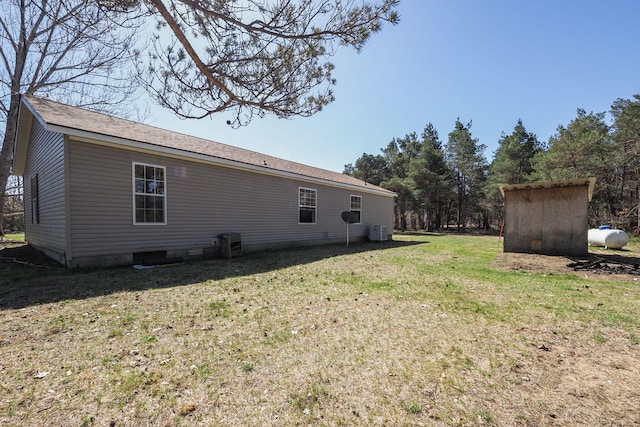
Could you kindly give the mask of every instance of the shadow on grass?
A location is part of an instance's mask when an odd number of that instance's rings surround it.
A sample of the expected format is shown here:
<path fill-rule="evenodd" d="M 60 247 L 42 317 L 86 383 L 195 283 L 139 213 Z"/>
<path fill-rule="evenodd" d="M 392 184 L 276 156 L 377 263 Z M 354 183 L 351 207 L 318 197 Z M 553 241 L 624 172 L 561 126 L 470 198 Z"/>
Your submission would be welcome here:
<path fill-rule="evenodd" d="M 62 267 L 28 245 L 17 245 L 0 249 L 0 310 L 25 308 L 30 306 L 70 300 L 90 298 L 116 293 L 175 287 L 210 281 L 216 281 L 231 277 L 239 277 L 279 270 L 288 267 L 307 264 L 326 259 L 348 255 L 373 256 L 374 252 L 429 243 L 425 241 L 391 241 L 383 242 L 368 242 L 354 243 L 347 247 L 343 245 L 327 245 L 250 253 L 236 258 L 228 259 L 214 259 L 191 261 L 177 265 L 170 265 L 151 269 L 137 270 L 130 266 L 99 269 L 87 269 L 69 270 Z"/>
<path fill-rule="evenodd" d="M 427 236 L 440 236 L 438 237 L 449 235 L 447 234 L 452 234 L 454 233 L 450 233 L 434 231 L 430 232 L 431 231 L 395 231 L 394 233 L 395 235 L 414 236 L 418 236 L 422 237 Z"/>
<path fill-rule="evenodd" d="M 417 230 L 419 231 L 408 230 L 404 231 L 394 230 L 394 235 L 419 236 L 435 236 L 439 237 L 446 236 L 500 236 L 499 230 L 488 229 L 490 230 L 472 228 L 468 228 L 464 231 L 453 228 L 448 229 L 443 229 L 435 231 L 431 231 Z"/>

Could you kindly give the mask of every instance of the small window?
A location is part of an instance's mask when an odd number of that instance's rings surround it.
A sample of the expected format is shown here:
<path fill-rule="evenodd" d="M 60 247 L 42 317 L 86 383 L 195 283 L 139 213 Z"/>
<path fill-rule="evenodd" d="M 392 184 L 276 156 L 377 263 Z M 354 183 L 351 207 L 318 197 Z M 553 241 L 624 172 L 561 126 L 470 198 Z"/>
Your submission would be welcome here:
<path fill-rule="evenodd" d="M 134 220 L 134 224 L 166 224 L 165 167 L 133 163 Z"/>
<path fill-rule="evenodd" d="M 313 189 L 303 188 L 299 188 L 299 223 L 303 223 L 316 224 L 317 195 L 317 190 Z"/>
<path fill-rule="evenodd" d="M 37 174 L 31 178 L 30 193 L 31 191 L 31 222 L 36 224 L 40 222 L 39 213 L 39 197 L 38 178 Z"/>
<path fill-rule="evenodd" d="M 351 195 L 350 198 L 350 210 L 353 214 L 357 215 L 357 219 L 356 224 L 360 224 L 361 222 L 362 204 L 362 198 L 361 196 Z"/>

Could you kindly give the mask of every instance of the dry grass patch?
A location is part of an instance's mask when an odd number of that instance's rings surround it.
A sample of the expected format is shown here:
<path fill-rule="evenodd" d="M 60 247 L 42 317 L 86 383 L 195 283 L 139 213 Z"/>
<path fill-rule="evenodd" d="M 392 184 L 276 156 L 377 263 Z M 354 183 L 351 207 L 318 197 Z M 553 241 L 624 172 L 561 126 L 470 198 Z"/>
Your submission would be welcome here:
<path fill-rule="evenodd" d="M 151 270 L 115 269 L 91 271 L 46 270 L 6 263 L 0 264 L 0 277 L 14 278 L 0 287 L 0 371 L 1 375 L 0 422 L 4 425 L 120 426 L 253 425 L 395 425 L 603 425 L 615 420 L 622 426 L 640 422 L 636 401 L 640 398 L 638 288 L 632 281 L 609 282 L 556 273 L 495 268 L 496 239 L 489 236 L 398 235 L 395 242 L 301 249 L 249 255 L 231 260 L 213 260 Z"/>

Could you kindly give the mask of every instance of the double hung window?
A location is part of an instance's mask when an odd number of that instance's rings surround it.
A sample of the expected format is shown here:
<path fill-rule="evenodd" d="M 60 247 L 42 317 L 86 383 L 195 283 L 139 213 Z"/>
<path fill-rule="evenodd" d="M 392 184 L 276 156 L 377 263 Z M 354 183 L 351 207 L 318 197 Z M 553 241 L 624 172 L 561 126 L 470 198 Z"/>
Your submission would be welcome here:
<path fill-rule="evenodd" d="M 133 163 L 134 220 L 134 224 L 166 224 L 166 171 L 164 167 L 137 163 Z"/>
<path fill-rule="evenodd" d="M 317 196 L 317 190 L 313 189 L 299 187 L 299 223 L 302 224 L 302 223 L 315 224 L 316 222 Z"/>
<path fill-rule="evenodd" d="M 361 223 L 362 207 L 362 196 L 352 195 L 350 197 L 350 209 L 351 213 L 357 215 L 357 219 L 356 224 L 360 224 Z"/>

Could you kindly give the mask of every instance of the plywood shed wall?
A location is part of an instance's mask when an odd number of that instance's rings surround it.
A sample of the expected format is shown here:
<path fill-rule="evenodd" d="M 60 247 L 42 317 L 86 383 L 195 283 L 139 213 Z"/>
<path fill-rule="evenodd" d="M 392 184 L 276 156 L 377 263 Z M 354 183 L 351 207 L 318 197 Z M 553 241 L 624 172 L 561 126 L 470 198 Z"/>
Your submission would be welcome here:
<path fill-rule="evenodd" d="M 595 183 L 595 177 L 575 180 L 542 182 L 525 184 L 501 185 L 500 189 L 504 197 L 505 209 L 504 238 L 504 252 L 535 253 L 551 255 L 582 256 L 588 254 L 588 206 Z"/>

